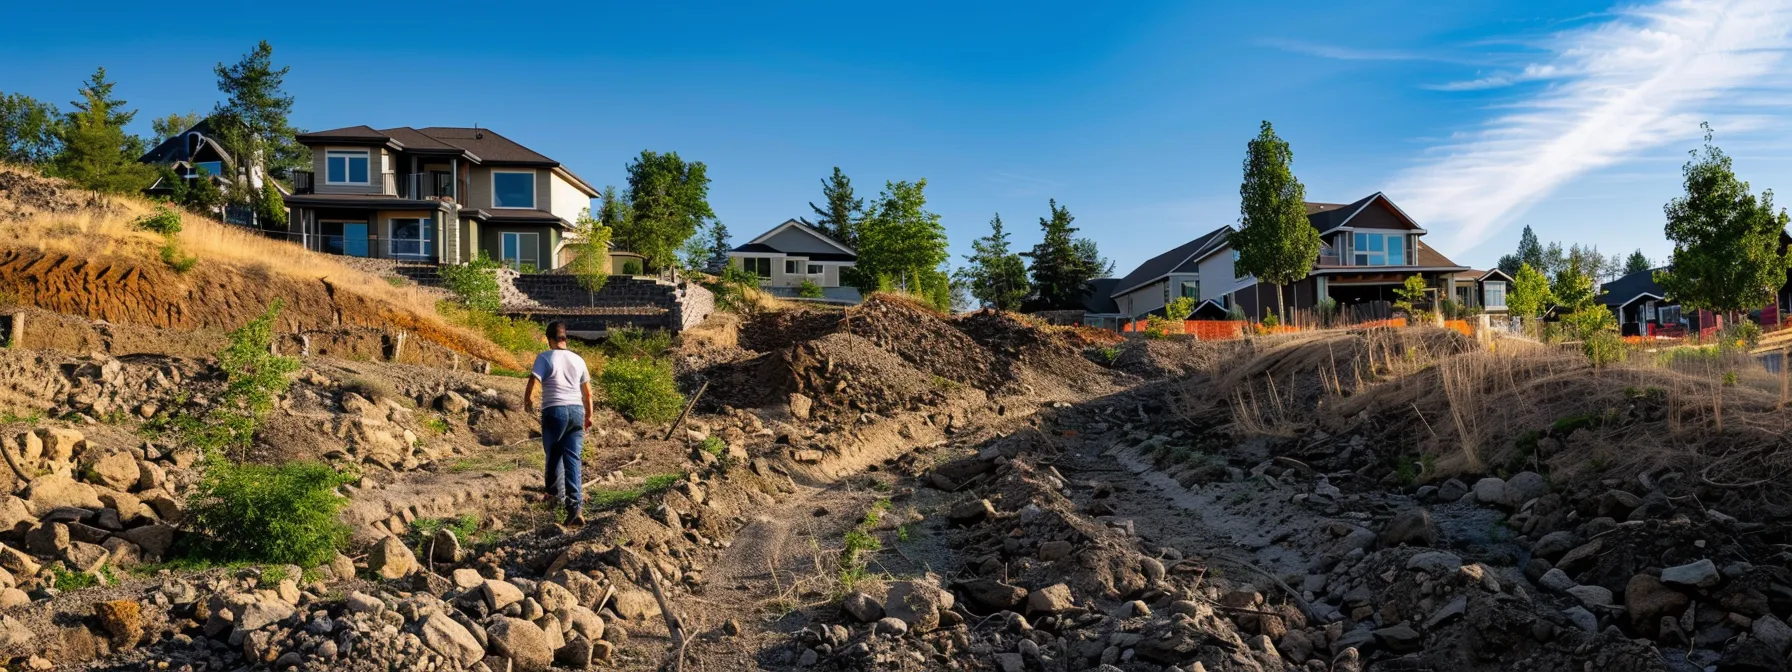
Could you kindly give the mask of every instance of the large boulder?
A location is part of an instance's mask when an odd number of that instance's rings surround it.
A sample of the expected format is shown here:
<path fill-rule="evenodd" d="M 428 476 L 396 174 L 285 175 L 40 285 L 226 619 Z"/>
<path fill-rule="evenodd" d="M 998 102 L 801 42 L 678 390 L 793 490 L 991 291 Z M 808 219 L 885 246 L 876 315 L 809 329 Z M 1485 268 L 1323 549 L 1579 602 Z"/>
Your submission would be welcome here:
<path fill-rule="evenodd" d="M 940 623 L 939 611 L 952 607 L 954 600 L 951 594 L 941 589 L 938 584 L 928 580 L 899 581 L 891 585 L 884 604 L 884 611 L 887 617 L 897 618 L 908 624 L 911 630 L 922 632 L 930 631 Z"/>
<path fill-rule="evenodd" d="M 554 650 L 550 647 L 547 633 L 534 623 L 521 619 L 506 617 L 498 617 L 487 628 L 488 643 L 493 652 L 509 660 L 514 672 L 546 672 L 552 666 Z"/>
<path fill-rule="evenodd" d="M 1028 591 L 1024 588 L 1004 583 L 993 578 L 980 578 L 959 583 L 955 586 L 966 599 L 969 605 L 974 607 L 981 613 L 1001 611 L 1018 611 L 1028 596 Z"/>
<path fill-rule="evenodd" d="M 1405 545 L 1423 547 L 1431 547 L 1436 545 L 1439 531 L 1424 508 L 1414 507 L 1399 514 L 1389 521 L 1379 537 L 1379 545 L 1384 548 L 1391 548 Z"/>
<path fill-rule="evenodd" d="M 84 446 L 85 440 L 83 433 L 77 430 L 62 428 L 41 428 L 36 431 L 36 436 L 41 442 L 43 459 L 55 462 L 69 462 L 77 450 Z"/>
<path fill-rule="evenodd" d="M 88 464 L 83 474 L 89 482 L 115 490 L 128 491 L 139 483 L 141 472 L 136 459 L 126 452 L 113 452 L 100 457 Z"/>
<path fill-rule="evenodd" d="M 853 591 L 844 597 L 841 608 L 861 623 L 876 622 L 883 617 L 883 607 L 873 598 L 863 592 Z"/>
<path fill-rule="evenodd" d="M 1543 476 L 1535 472 L 1525 471 L 1515 475 L 1509 480 L 1505 482 L 1501 494 L 1500 503 L 1511 509 L 1518 509 L 1531 500 L 1541 497 L 1548 492 L 1548 485 Z"/>
<path fill-rule="evenodd" d="M 387 536 L 373 546 L 369 553 L 367 563 L 370 571 L 385 579 L 397 579 L 410 575 L 418 569 L 418 563 L 414 554 L 402 541 L 395 537 Z"/>
<path fill-rule="evenodd" d="M 1488 477 L 1478 480 L 1473 486 L 1473 493 L 1477 502 L 1484 504 L 1498 504 L 1504 500 L 1505 480 L 1495 477 Z"/>
<path fill-rule="evenodd" d="M 469 666 L 483 658 L 485 649 L 474 635 L 464 626 L 443 612 L 434 612 L 423 618 L 419 628 L 419 635 L 425 645 L 445 657 L 457 662 L 459 666 Z"/>
<path fill-rule="evenodd" d="M 89 484 L 79 482 L 67 475 L 51 473 L 39 476 L 32 481 L 25 494 L 26 500 L 33 511 L 39 515 L 43 515 L 54 509 L 64 507 L 74 507 L 90 509 L 97 509 L 103 506 L 98 496 L 98 492 Z"/>
<path fill-rule="evenodd" d="M 1059 583 L 1029 592 L 1027 603 L 1027 611 L 1031 613 L 1049 615 L 1061 613 L 1075 606 L 1074 598 L 1067 584 Z"/>
<path fill-rule="evenodd" d="M 506 581 L 497 579 L 487 579 L 482 586 L 482 593 L 490 610 L 494 612 L 500 611 L 512 604 L 520 602 L 526 597 L 520 588 Z"/>
<path fill-rule="evenodd" d="M 1714 587 L 1722 580 L 1718 569 L 1711 559 L 1702 559 L 1692 563 L 1663 569 L 1661 573 L 1661 581 L 1666 584 L 1703 589 Z"/>
<path fill-rule="evenodd" d="M 1625 588 L 1624 594 L 1625 610 L 1633 628 L 1641 635 L 1651 638 L 1658 637 L 1661 618 L 1665 616 L 1679 617 L 1690 603 L 1690 597 L 1666 585 L 1655 577 L 1648 574 L 1637 574 L 1630 579 Z"/>

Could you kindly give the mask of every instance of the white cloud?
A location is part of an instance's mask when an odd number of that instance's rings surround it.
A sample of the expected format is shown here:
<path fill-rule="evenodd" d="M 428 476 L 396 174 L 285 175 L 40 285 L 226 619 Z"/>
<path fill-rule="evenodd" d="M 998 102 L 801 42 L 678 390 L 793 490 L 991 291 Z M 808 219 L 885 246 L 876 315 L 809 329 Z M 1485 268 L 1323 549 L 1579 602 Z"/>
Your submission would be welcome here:
<path fill-rule="evenodd" d="M 1387 192 L 1434 233 L 1441 250 L 1454 255 L 1483 242 L 1542 198 L 1589 171 L 1618 164 L 1665 145 L 1696 138 L 1700 120 L 1726 120 L 1742 97 L 1756 103 L 1784 95 L 1788 88 L 1782 81 L 1792 11 L 1785 0 L 1671 0 L 1654 5 L 1619 9 L 1609 21 L 1555 34 L 1545 44 L 1552 56 L 1517 73 L 1484 77 L 1441 87 L 1450 90 L 1488 89 L 1528 81 L 1548 82 L 1539 91 L 1522 93 L 1486 122 L 1459 132 L 1428 150 L 1426 157 L 1395 180 Z M 1763 110 L 1756 106 L 1748 117 L 1750 127 L 1763 124 Z"/>

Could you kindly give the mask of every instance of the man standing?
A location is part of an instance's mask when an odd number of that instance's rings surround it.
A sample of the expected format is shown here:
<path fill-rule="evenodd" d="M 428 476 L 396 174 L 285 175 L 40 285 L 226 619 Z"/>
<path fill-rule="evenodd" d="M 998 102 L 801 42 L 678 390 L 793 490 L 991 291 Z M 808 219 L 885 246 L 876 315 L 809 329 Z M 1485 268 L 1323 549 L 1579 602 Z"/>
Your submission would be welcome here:
<path fill-rule="evenodd" d="M 542 389 L 541 432 L 545 452 L 546 492 L 551 501 L 558 500 L 566 509 L 565 525 L 583 526 L 582 507 L 582 444 L 584 431 L 590 428 L 592 421 L 592 395 L 588 368 L 580 356 L 566 349 L 568 339 L 565 324 L 555 321 L 547 325 L 546 333 L 551 349 L 537 355 L 523 394 L 524 412 L 533 412 L 534 389 L 539 383 Z"/>

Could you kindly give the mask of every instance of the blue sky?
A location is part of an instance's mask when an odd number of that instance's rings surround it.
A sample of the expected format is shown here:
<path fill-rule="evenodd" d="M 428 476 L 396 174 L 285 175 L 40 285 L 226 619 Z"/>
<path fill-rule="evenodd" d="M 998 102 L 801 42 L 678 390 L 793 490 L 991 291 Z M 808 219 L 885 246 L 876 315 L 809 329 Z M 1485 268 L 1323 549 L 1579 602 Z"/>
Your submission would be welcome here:
<path fill-rule="evenodd" d="M 65 103 L 95 66 L 106 66 L 146 132 L 150 116 L 210 108 L 218 97 L 211 68 L 268 38 L 297 98 L 293 121 L 300 127 L 474 125 L 495 129 L 561 161 L 595 185 L 622 183 L 626 161 L 643 149 L 674 151 L 710 166 L 712 205 L 740 241 L 789 217 L 807 215 L 824 175 L 839 164 L 868 199 L 888 180 L 927 178 L 931 208 L 944 217 L 957 260 L 999 211 L 1022 244 L 1034 243 L 1048 197 L 1067 205 L 1123 274 L 1142 259 L 1235 219 L 1244 144 L 1266 118 L 1290 141 L 1310 200 L 1345 202 L 1383 190 L 1430 229 L 1429 241 L 1464 264 L 1484 267 L 1511 249 L 1526 223 L 1544 238 L 1666 258 L 1660 206 L 1679 191 L 1679 167 L 1707 119 L 1755 189 L 1792 185 L 1784 58 L 1791 18 L 1783 0 L 1689 0 L 1625 5 L 1586 1 L 1186 3 L 1139 0 L 1116 12 L 1109 3 L 786 3 L 749 8 L 749 3 L 432 3 L 399 19 L 383 6 L 360 3 L 243 3 L 184 13 L 144 3 L 32 3 L 7 10 L 15 25 L 80 27 L 13 32 L 0 46 L 0 89 Z"/>

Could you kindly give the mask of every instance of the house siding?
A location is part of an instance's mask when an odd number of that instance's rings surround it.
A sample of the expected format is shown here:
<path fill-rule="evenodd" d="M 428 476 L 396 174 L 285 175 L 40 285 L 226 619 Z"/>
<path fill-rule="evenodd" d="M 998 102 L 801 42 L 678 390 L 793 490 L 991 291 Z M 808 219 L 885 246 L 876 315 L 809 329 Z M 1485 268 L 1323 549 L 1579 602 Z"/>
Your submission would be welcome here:
<path fill-rule="evenodd" d="M 1201 291 L 1201 299 L 1223 302 L 1223 297 L 1254 284 L 1256 280 L 1248 275 L 1242 278 L 1235 277 L 1235 265 L 1230 248 L 1226 247 L 1199 261 L 1199 276 L 1202 280 Z"/>
<path fill-rule="evenodd" d="M 591 197 L 568 180 L 552 171 L 539 171 L 538 176 L 545 173 L 548 177 L 549 198 L 546 202 L 547 209 L 567 222 L 576 222 L 581 210 L 591 208 Z"/>
<path fill-rule="evenodd" d="M 555 227 L 488 223 L 478 229 L 479 250 L 495 260 L 502 260 L 502 233 L 537 233 L 537 257 L 539 270 L 551 270 L 557 260 L 555 253 L 560 241 L 559 230 Z"/>
<path fill-rule="evenodd" d="M 793 226 L 762 242 L 788 254 L 797 255 L 807 253 L 830 253 L 837 254 L 842 253 L 840 249 Z"/>

